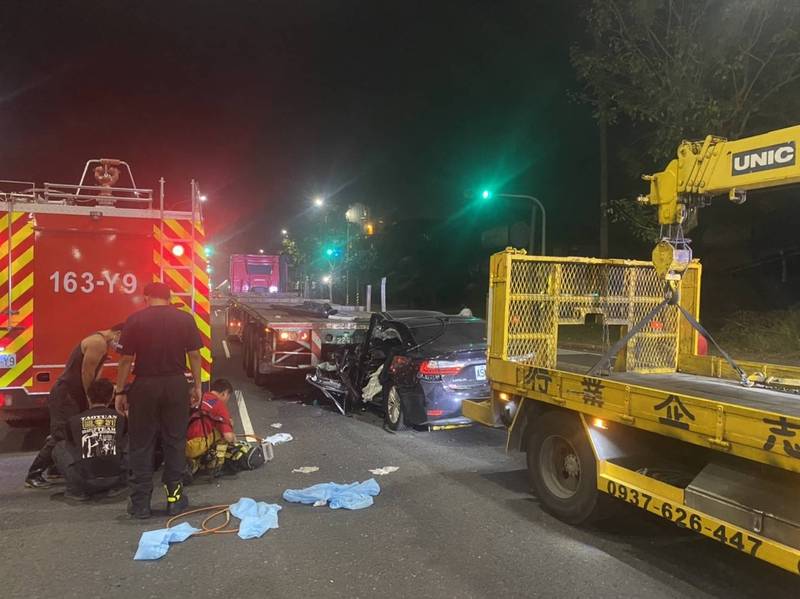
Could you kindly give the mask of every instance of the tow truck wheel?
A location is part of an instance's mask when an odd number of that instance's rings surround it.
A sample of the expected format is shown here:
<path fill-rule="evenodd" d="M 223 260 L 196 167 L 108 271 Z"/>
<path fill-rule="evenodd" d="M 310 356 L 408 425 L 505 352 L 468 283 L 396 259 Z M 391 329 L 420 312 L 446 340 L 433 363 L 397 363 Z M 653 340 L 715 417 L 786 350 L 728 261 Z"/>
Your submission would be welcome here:
<path fill-rule="evenodd" d="M 580 420 L 576 414 L 558 410 L 545 412 L 532 424 L 527 443 L 527 463 L 531 484 L 544 509 L 563 521 L 572 524 L 581 524 L 595 519 L 600 515 L 601 499 L 596 485 L 597 473 L 595 457 Z"/>
<path fill-rule="evenodd" d="M 403 416 L 402 403 L 398 392 L 395 386 L 391 386 L 388 390 L 384 389 L 384 422 L 386 427 L 390 430 L 395 431 L 400 430 L 403 426 Z"/>

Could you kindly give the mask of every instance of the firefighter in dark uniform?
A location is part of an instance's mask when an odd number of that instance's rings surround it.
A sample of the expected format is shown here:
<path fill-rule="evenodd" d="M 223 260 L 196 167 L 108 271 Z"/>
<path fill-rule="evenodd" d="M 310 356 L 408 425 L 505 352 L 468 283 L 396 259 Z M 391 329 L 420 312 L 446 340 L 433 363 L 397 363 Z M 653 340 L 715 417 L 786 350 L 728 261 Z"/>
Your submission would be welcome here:
<path fill-rule="evenodd" d="M 144 291 L 147 307 L 131 315 L 126 322 L 121 336 L 116 399 L 116 410 L 128 415 L 129 445 L 129 464 L 131 469 L 129 514 L 136 518 L 149 518 L 151 514 L 150 504 L 153 487 L 153 455 L 157 439 L 160 436 L 164 457 L 163 481 L 167 496 L 167 513 L 173 514 L 181 513 L 188 505 L 188 498 L 183 492 L 181 483 L 186 465 L 185 450 L 187 429 L 191 404 L 198 404 L 201 398 L 201 357 L 202 339 L 192 316 L 170 304 L 170 289 L 163 283 L 154 282 L 146 285 Z M 187 355 L 194 383 L 191 389 L 185 375 Z M 135 358 L 134 381 L 126 391 L 125 386 Z"/>
<path fill-rule="evenodd" d="M 87 391 L 89 387 L 96 379 L 107 357 L 107 352 L 117 345 L 123 325 L 119 324 L 111 328 L 93 333 L 82 340 L 71 353 L 63 371 L 50 391 L 48 406 L 50 422 L 50 434 L 31 466 L 25 480 L 26 486 L 32 488 L 48 488 L 52 485 L 45 477 L 45 470 L 55 465 L 52 454 L 55 445 L 66 438 L 66 426 L 70 418 L 88 408 Z"/>

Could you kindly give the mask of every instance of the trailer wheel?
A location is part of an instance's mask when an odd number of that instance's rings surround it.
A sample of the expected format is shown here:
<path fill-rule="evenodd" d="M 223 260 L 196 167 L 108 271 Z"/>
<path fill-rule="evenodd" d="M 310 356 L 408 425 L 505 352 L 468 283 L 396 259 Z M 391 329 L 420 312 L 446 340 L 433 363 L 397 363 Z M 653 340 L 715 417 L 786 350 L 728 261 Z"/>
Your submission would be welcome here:
<path fill-rule="evenodd" d="M 253 337 L 252 331 L 248 329 L 245 332 L 243 342 L 243 364 L 246 376 L 250 378 L 254 378 L 253 357 Z"/>
<path fill-rule="evenodd" d="M 252 363 L 254 383 L 258 386 L 266 386 L 269 380 L 269 374 L 264 374 L 259 372 L 259 365 L 261 354 L 263 338 L 254 335 L 252 358 Z"/>
<path fill-rule="evenodd" d="M 527 445 L 527 463 L 532 488 L 546 510 L 558 518 L 570 524 L 582 524 L 597 518 L 600 513 L 600 494 L 597 488 L 597 471 L 595 457 L 580 420 L 576 414 L 558 410 L 554 410 L 545 413 L 532 423 Z"/>
<path fill-rule="evenodd" d="M 395 386 L 384 389 L 384 423 L 387 428 L 392 431 L 397 431 L 404 428 L 404 418 L 401 399 Z"/>

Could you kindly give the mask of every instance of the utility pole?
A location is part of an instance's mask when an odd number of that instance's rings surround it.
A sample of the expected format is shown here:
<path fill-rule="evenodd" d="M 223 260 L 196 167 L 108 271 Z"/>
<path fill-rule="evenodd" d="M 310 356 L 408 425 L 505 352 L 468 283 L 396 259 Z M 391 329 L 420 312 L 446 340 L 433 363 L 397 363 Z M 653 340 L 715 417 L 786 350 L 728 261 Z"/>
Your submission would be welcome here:
<path fill-rule="evenodd" d="M 608 149 L 607 120 L 603 104 L 601 104 L 598 118 L 600 149 L 600 258 L 608 258 L 609 249 L 608 244 L 609 240 L 608 221 Z"/>

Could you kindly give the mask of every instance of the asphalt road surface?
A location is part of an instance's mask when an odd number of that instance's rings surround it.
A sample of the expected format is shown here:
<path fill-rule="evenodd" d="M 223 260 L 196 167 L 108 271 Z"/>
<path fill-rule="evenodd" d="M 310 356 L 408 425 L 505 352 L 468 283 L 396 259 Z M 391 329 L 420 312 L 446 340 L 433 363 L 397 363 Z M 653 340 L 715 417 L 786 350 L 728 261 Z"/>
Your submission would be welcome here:
<path fill-rule="evenodd" d="M 74 505 L 65 502 L 60 488 L 39 492 L 23 488 L 24 474 L 45 431 L 0 429 L 0 597 L 72 597 L 363 597 L 560 597 L 593 598 L 643 597 L 800 598 L 800 578 L 630 508 L 600 526 L 584 529 L 569 527 L 543 512 L 528 491 L 523 455 L 505 455 L 503 432 L 479 427 L 443 432 L 384 432 L 380 415 L 369 413 L 344 418 L 325 406 L 315 406 L 300 377 L 289 377 L 268 390 L 256 388 L 240 374 L 237 346 L 231 346 L 231 359 L 217 346 L 213 374 L 229 378 L 243 391 L 249 416 L 257 433 L 272 434 L 276 422 L 295 439 L 275 448 L 275 459 L 259 470 L 187 488 L 194 506 L 232 503 L 242 496 L 282 504 L 278 529 L 269 531 L 260 539 L 244 541 L 233 535 L 198 537 L 173 546 L 167 556 L 155 562 L 132 561 L 141 532 L 164 526 L 163 516 L 144 522 L 127 519 L 124 500 Z M 329 481 L 348 482 L 370 478 L 369 469 L 397 465 L 396 473 L 376 477 L 382 489 L 371 508 L 353 511 L 287 504 L 280 499 L 283 490 Z M 319 466 L 312 475 L 291 472 L 300 466 Z M 153 506 L 159 508 L 164 496 L 157 488 Z M 238 427 L 242 421 L 231 403 Z"/>

